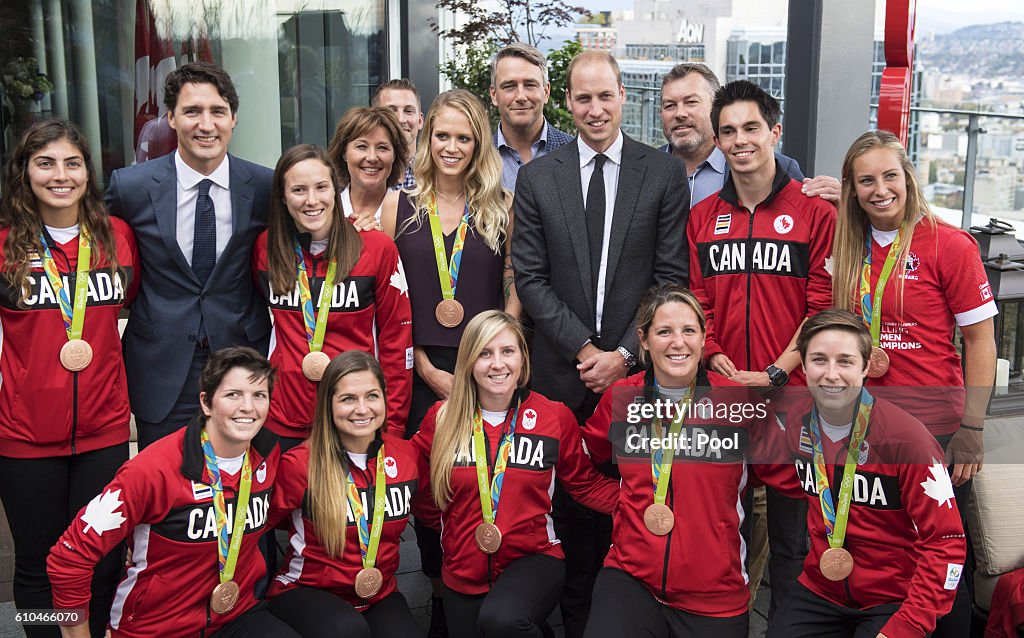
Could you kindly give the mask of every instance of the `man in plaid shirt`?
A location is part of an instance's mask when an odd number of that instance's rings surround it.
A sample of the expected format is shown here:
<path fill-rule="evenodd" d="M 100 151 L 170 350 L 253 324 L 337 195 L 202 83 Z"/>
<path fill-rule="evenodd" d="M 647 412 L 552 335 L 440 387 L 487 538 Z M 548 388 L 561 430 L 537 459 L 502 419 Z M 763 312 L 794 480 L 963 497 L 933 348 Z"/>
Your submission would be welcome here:
<path fill-rule="evenodd" d="M 415 155 L 417 144 L 417 137 L 424 123 L 419 92 L 411 81 L 405 78 L 401 78 L 388 81 L 379 87 L 372 101 L 372 106 L 383 106 L 391 109 L 397 116 L 408 145 L 410 162 L 406 170 L 403 181 L 393 187 L 394 190 L 411 189 L 415 187 L 415 181 L 412 169 L 412 162 Z"/>

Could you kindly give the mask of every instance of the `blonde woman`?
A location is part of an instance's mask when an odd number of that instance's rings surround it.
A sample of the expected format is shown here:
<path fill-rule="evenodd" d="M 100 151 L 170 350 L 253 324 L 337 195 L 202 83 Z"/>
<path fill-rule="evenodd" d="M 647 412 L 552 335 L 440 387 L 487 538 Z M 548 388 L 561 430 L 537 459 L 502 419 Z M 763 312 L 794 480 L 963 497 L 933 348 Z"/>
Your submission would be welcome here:
<path fill-rule="evenodd" d="M 444 607 L 450 638 L 485 636 L 535 636 L 560 597 L 565 575 L 562 549 L 554 534 L 551 517 L 551 492 L 556 477 L 571 495 L 586 506 L 609 514 L 618 498 L 617 482 L 597 474 L 583 448 L 579 428 L 569 408 L 526 389 L 530 371 L 524 336 L 517 320 L 507 313 L 494 310 L 481 313 L 468 322 L 460 343 L 451 396 L 430 410 L 412 441 L 430 463 L 430 487 L 443 524 L 443 553 Z"/>
<path fill-rule="evenodd" d="M 936 218 L 922 195 L 914 169 L 897 137 L 885 131 L 870 131 L 855 139 L 843 161 L 843 184 L 833 254 L 833 298 L 836 306 L 859 314 L 873 337 L 867 384 L 875 395 L 888 399 L 921 421 L 942 446 L 960 502 L 969 494 L 969 480 L 981 469 L 983 457 L 982 429 L 996 362 L 993 320 L 997 310 L 976 242 L 969 234 Z M 940 622 L 934 636 L 960 636 L 969 634 L 970 613 L 967 592 L 961 584 L 954 610 Z M 952 338 L 957 327 L 963 336 L 964 365 Z"/>
<path fill-rule="evenodd" d="M 412 499 L 419 486 L 418 453 L 403 439 L 382 434 L 387 409 L 385 379 L 379 364 L 370 354 L 353 350 L 337 356 L 327 367 L 317 393 L 313 426 L 308 440 L 283 456 L 273 497 L 270 519 L 276 522 L 290 517 L 291 554 L 268 590 L 271 611 L 303 636 L 361 636 L 405 638 L 420 633 L 403 595 L 396 590 L 395 572 L 399 564 L 400 537 L 406 526 Z M 375 502 L 386 503 L 384 508 L 376 508 Z"/>
<path fill-rule="evenodd" d="M 413 165 L 416 187 L 410 191 L 389 193 L 383 207 L 382 225 L 384 232 L 394 238 L 404 264 L 413 317 L 414 375 L 406 437 L 413 436 L 431 405 L 450 396 L 458 344 L 468 321 L 484 310 L 503 309 L 517 317 L 521 310 L 512 281 L 509 247 L 512 228 L 511 195 L 501 186 L 501 160 L 493 145 L 489 121 L 480 100 L 465 90 L 452 90 L 437 97 L 428 112 Z M 424 573 L 433 580 L 435 594 L 432 613 L 434 619 L 443 613 L 438 600 L 441 593 L 439 540 L 428 522 L 416 517 L 416 528 Z"/>

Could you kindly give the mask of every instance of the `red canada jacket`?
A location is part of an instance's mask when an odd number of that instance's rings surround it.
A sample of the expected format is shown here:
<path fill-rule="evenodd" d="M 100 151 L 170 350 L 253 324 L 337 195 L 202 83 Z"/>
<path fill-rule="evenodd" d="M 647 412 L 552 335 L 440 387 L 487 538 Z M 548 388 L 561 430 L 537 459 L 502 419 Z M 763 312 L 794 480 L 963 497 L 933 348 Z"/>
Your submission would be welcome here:
<path fill-rule="evenodd" d="M 820 198 L 809 198 L 802 194 L 800 183 L 793 180 L 776 164 L 776 175 L 770 195 L 751 212 L 739 202 L 732 176 L 728 176 L 722 190 L 715 196 L 706 198 L 692 209 L 687 225 L 687 238 L 690 248 L 690 287 L 701 302 L 707 316 L 706 357 L 724 352 L 740 370 L 762 371 L 783 353 L 803 319 L 832 306 L 831 278 L 826 259 L 830 257 L 836 217 L 835 207 Z M 802 370 L 792 374 L 797 383 L 804 385 Z"/>
<path fill-rule="evenodd" d="M 799 579 L 811 592 L 836 604 L 861 609 L 883 604 L 900 603 L 900 608 L 880 631 L 890 638 L 920 638 L 934 630 L 937 618 L 951 610 L 965 558 L 965 536 L 940 446 L 921 422 L 891 403 L 876 397 L 864 442 L 861 446 L 844 546 L 854 557 L 855 567 L 849 578 L 839 582 L 830 581 L 821 574 L 819 560 L 829 545 L 814 477 L 812 448 L 808 430 L 810 408 L 788 414 L 785 433 L 777 430 L 772 462 L 788 456 L 794 464 L 763 463 L 754 466 L 762 481 L 790 497 L 808 499 L 808 530 L 812 544 Z M 822 444 L 834 497 L 838 497 L 850 436 L 834 443 L 822 431 Z"/>
<path fill-rule="evenodd" d="M 265 528 L 280 456 L 276 435 L 264 429 L 252 441 L 249 449 L 252 477 L 250 498 L 234 579 L 241 591 L 234 609 L 222 615 L 210 610 L 210 597 L 219 580 L 216 522 L 209 476 L 200 442 L 201 420 L 197 417 L 185 428 L 150 445 L 120 468 L 113 480 L 77 516 L 52 549 L 47 564 L 55 608 L 88 608 L 91 580 L 96 563 L 126 538 L 133 556 L 126 575 L 118 587 L 110 615 L 110 627 L 113 637 L 209 636 L 257 603 L 254 587 L 267 571 L 257 543 Z M 229 527 L 233 524 L 241 472 L 231 475 L 221 472 Z"/>
<path fill-rule="evenodd" d="M 357 526 L 350 510 L 346 524 L 344 549 L 339 557 L 331 557 L 318 539 L 316 527 L 309 516 L 307 494 L 309 452 L 306 442 L 283 455 L 271 507 L 271 526 L 284 518 L 290 519 L 290 551 L 283 566 L 270 586 L 268 596 L 273 597 L 298 587 L 312 587 L 329 591 L 343 598 L 358 610 L 363 611 L 395 591 L 401 535 L 407 525 L 413 497 L 418 491 L 420 454 L 408 442 L 390 435 L 385 435 L 370 445 L 367 455 L 367 468 L 362 470 L 354 464 L 349 464 L 371 531 L 374 502 L 377 453 L 382 444 L 385 450 L 385 467 L 386 495 L 384 519 L 375 565 L 383 574 L 383 584 L 378 594 L 369 599 L 362 599 L 355 592 L 354 585 L 357 573 L 363 568 Z"/>
<path fill-rule="evenodd" d="M 594 461 L 602 464 L 614 458 L 621 477 L 621 492 L 613 516 L 612 545 L 604 565 L 622 570 L 641 581 L 658 601 L 696 615 L 726 617 L 745 613 L 749 600 L 748 577 L 744 566 L 746 549 L 739 530 L 744 518 L 741 499 L 748 482 L 747 451 L 759 439 L 761 427 L 773 427 L 774 416 L 755 393 L 713 372 L 700 372 L 697 381 L 698 407 L 710 413 L 695 412 L 688 416 L 681 431 L 681 449 L 676 451 L 666 503 L 675 513 L 675 526 L 667 536 L 653 535 L 644 524 L 644 511 L 654 500 L 650 447 L 650 419 L 628 418 L 627 407 L 653 399 L 653 373 L 639 373 L 616 382 L 605 392 L 582 434 Z M 663 432 L 668 430 L 668 422 L 663 418 Z M 751 407 L 743 414 L 744 404 Z"/>
<path fill-rule="evenodd" d="M 404 432 L 411 394 L 413 356 L 412 351 L 411 311 L 403 267 L 395 243 L 379 231 L 360 232 L 363 246 L 359 259 L 347 278 L 335 281 L 322 351 L 332 358 L 348 350 L 360 350 L 376 356 L 382 368 L 387 386 L 388 424 L 397 432 Z M 279 371 L 266 425 L 280 436 L 307 438 L 312 420 L 317 385 L 302 374 L 301 363 L 309 351 L 298 286 L 286 294 L 279 294 L 270 288 L 268 274 L 267 230 L 257 238 L 253 253 L 253 270 L 257 285 L 267 300 L 274 317 L 269 359 Z M 317 257 L 303 249 L 315 312 L 330 261 L 322 255 Z"/>
<path fill-rule="evenodd" d="M 543 553 L 560 559 L 564 557 L 554 532 L 551 516 L 551 501 L 556 477 L 574 498 L 585 506 L 610 514 L 618 498 L 618 484 L 595 470 L 583 447 L 579 428 L 570 410 L 562 404 L 550 400 L 538 393 L 521 390 L 522 401 L 510 452 L 495 522 L 502 534 L 502 542 L 497 552 L 489 555 L 482 552 L 475 543 L 475 529 L 483 520 L 476 473 L 476 459 L 471 439 L 465 443 L 469 454 L 457 456 L 450 479 L 452 491 L 451 501 L 441 515 L 442 528 L 441 542 L 444 555 L 442 575 L 445 584 L 454 590 L 469 595 L 486 593 L 510 562 L 527 555 Z M 419 432 L 410 440 L 428 460 L 435 433 L 437 411 L 444 402 L 438 402 L 427 412 Z M 514 398 L 503 427 L 484 425 L 488 455 L 488 467 L 493 472 L 494 459 L 502 434 L 509 426 L 517 402 Z"/>
<path fill-rule="evenodd" d="M 130 412 L 118 324 L 120 309 L 134 299 L 139 283 L 139 258 L 133 233 L 123 220 L 110 218 L 121 275 L 113 276 L 106 261 L 91 269 L 82 338 L 92 346 L 94 355 L 90 366 L 78 372 L 67 371 L 60 363 L 59 352 L 68 339 L 59 305 L 39 258 L 33 258 L 29 278 L 31 290 L 23 308 L 18 306 L 19 293 L 2 277 L 0 282 L 0 457 L 37 458 L 78 454 L 127 442 L 129 435 Z M 49 239 L 50 250 L 70 301 L 73 305 L 78 255 L 78 236 L 63 245 Z M 0 268 L 6 268 L 4 254 L 9 228 L 0 229 Z M 97 246 L 92 251 L 94 258 L 99 254 Z"/>

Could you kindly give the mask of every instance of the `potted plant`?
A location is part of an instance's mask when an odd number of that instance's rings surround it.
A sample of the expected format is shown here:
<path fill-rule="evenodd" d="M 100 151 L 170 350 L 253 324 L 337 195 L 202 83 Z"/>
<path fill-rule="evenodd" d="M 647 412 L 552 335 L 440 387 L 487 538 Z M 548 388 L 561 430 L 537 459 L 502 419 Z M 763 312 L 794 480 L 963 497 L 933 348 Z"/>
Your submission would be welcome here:
<path fill-rule="evenodd" d="M 44 73 L 39 72 L 38 61 L 32 57 L 17 56 L 6 63 L 3 68 L 3 81 L 4 89 L 11 98 L 20 113 L 35 113 L 41 110 L 40 103 L 45 96 L 53 91 L 54 86 Z"/>

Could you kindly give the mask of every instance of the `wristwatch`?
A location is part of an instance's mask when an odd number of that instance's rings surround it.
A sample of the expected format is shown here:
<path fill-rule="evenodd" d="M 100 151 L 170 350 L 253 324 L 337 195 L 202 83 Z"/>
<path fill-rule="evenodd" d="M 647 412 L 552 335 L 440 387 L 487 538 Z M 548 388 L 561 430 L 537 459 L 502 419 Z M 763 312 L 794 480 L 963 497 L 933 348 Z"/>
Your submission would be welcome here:
<path fill-rule="evenodd" d="M 624 364 L 627 369 L 631 369 L 633 367 L 637 364 L 637 359 L 629 350 L 622 346 L 617 347 L 617 352 L 622 356 L 624 360 Z"/>
<path fill-rule="evenodd" d="M 768 366 L 765 370 L 769 378 L 771 385 L 775 387 L 783 387 L 789 380 L 789 376 L 786 371 L 772 364 Z"/>

